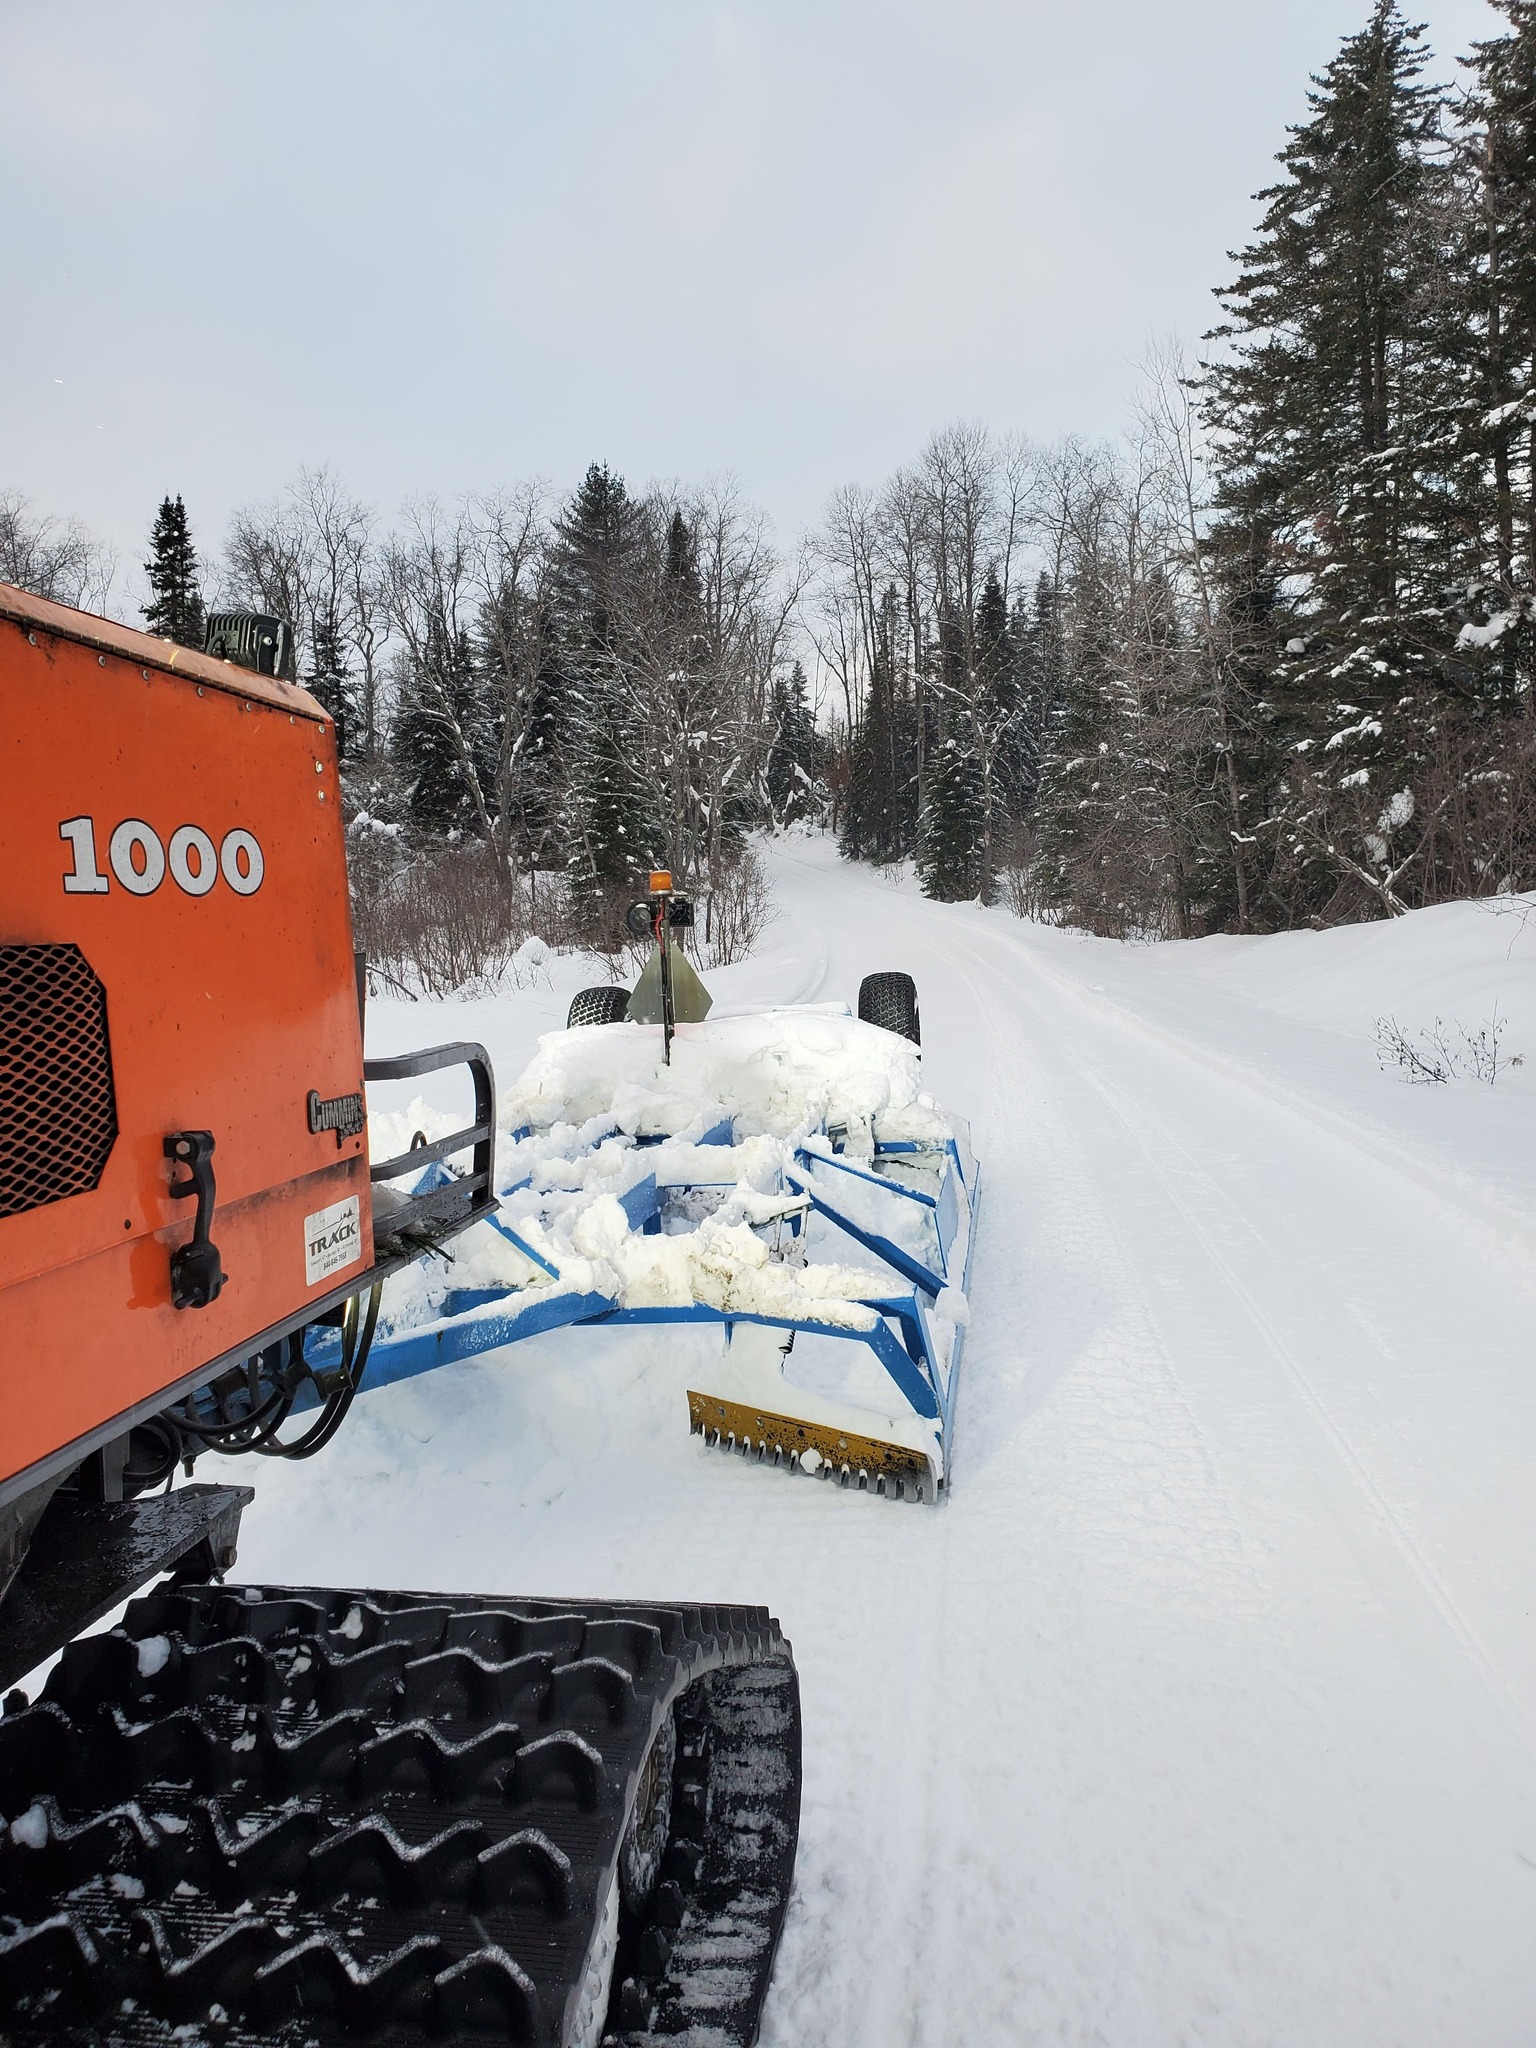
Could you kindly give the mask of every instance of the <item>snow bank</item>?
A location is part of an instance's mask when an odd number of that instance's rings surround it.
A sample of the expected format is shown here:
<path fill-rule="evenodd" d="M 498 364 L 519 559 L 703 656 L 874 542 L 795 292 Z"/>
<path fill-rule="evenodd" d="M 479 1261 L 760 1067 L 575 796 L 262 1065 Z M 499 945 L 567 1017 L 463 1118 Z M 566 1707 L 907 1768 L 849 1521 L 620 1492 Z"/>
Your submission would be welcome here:
<path fill-rule="evenodd" d="M 1207 1063 L 1211 1073 L 1241 1080 L 1450 1194 L 1506 1236 L 1536 1245 L 1536 894 L 1435 906 L 1379 922 L 1258 937 L 1226 936 L 1134 947 L 1038 927 L 1022 927 L 1017 942 L 1038 970 L 1075 995 L 1085 1017 L 1110 1006 L 1134 1030 L 1148 1029 Z M 1389 1019 L 1415 1044 L 1441 1024 L 1451 1044 L 1486 1031 L 1498 1017 L 1501 1065 L 1492 1087 L 1467 1074 L 1440 1086 L 1407 1086 L 1403 1069 L 1378 1040 L 1378 1020 Z"/>
<path fill-rule="evenodd" d="M 1380 922 L 1255 937 L 1218 937 L 1150 949 L 1143 957 L 1146 979 L 1187 979 L 1226 992 L 1284 1016 L 1332 1030 L 1370 1037 L 1376 1017 L 1395 1013 L 1405 1025 L 1454 1016 L 1468 1025 L 1487 1019 L 1495 1006 L 1536 1053 L 1536 894 L 1436 906 Z"/>

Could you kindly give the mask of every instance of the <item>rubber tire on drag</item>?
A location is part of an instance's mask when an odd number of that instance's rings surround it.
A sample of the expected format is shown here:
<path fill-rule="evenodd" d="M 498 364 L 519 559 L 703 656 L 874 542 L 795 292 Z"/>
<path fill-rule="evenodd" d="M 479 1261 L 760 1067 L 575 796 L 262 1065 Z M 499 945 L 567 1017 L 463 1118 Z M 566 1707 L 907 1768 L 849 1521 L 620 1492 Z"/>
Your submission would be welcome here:
<path fill-rule="evenodd" d="M 580 990 L 572 999 L 568 1014 L 567 1029 L 625 1021 L 630 991 L 620 986 L 606 985 Z"/>
<path fill-rule="evenodd" d="M 905 1037 L 915 1044 L 921 1045 L 919 1012 L 916 986 L 911 976 L 898 970 L 867 975 L 861 982 L 858 1001 L 858 1018 Z"/>

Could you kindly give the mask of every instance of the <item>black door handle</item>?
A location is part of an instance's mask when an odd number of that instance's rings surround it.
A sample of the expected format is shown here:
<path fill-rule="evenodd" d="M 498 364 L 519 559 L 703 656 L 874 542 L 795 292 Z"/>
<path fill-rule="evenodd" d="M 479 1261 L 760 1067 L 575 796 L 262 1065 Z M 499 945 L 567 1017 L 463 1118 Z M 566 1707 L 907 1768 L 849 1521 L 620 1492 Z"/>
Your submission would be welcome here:
<path fill-rule="evenodd" d="M 165 1156 L 186 1169 L 186 1178 L 173 1178 L 168 1194 L 174 1201 L 196 1197 L 197 1204 L 192 1239 L 172 1251 L 170 1263 L 171 1299 L 175 1309 L 206 1307 L 218 1296 L 228 1277 L 222 1268 L 219 1252 L 209 1236 L 217 1191 L 211 1160 L 216 1143 L 210 1131 L 173 1132 L 164 1139 Z"/>

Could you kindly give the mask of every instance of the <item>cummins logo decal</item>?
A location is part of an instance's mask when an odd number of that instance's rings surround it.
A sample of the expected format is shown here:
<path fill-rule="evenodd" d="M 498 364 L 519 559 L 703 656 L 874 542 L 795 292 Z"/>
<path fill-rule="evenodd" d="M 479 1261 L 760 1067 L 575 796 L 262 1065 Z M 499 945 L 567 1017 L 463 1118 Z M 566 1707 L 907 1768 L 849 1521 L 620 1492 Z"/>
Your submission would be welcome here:
<path fill-rule="evenodd" d="M 311 1285 L 355 1263 L 361 1256 L 360 1204 L 358 1196 L 353 1196 L 304 1219 L 306 1284 Z"/>

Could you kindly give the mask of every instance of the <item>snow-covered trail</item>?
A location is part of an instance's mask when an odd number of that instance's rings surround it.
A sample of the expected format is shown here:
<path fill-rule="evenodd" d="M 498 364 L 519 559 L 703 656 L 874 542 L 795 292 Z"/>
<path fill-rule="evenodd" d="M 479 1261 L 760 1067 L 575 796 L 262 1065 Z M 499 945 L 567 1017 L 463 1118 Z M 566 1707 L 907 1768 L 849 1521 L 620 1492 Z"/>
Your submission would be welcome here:
<path fill-rule="evenodd" d="M 1276 1062 L 1250 1070 L 1218 1028 L 1223 1000 L 1184 983 L 1101 985 L 1107 949 L 919 899 L 804 842 L 774 853 L 783 921 L 765 948 L 800 999 L 853 994 L 863 972 L 905 966 L 921 988 L 926 1074 L 939 1099 L 972 1118 L 986 1174 L 952 1496 L 934 1511 L 855 1496 L 712 1454 L 687 1436 L 682 1390 L 703 1336 L 587 1332 L 544 1340 L 372 1396 L 318 1465 L 264 1472 L 240 1568 L 249 1577 L 767 1602 L 797 1648 L 805 1704 L 806 1782 L 798 1886 L 763 2034 L 771 2048 L 1013 2043 L 1516 2044 L 1536 2039 L 1536 1377 L 1530 1364 L 1536 1227 L 1520 1185 L 1468 1186 L 1443 1171 L 1434 1144 L 1402 1154 Z"/>

